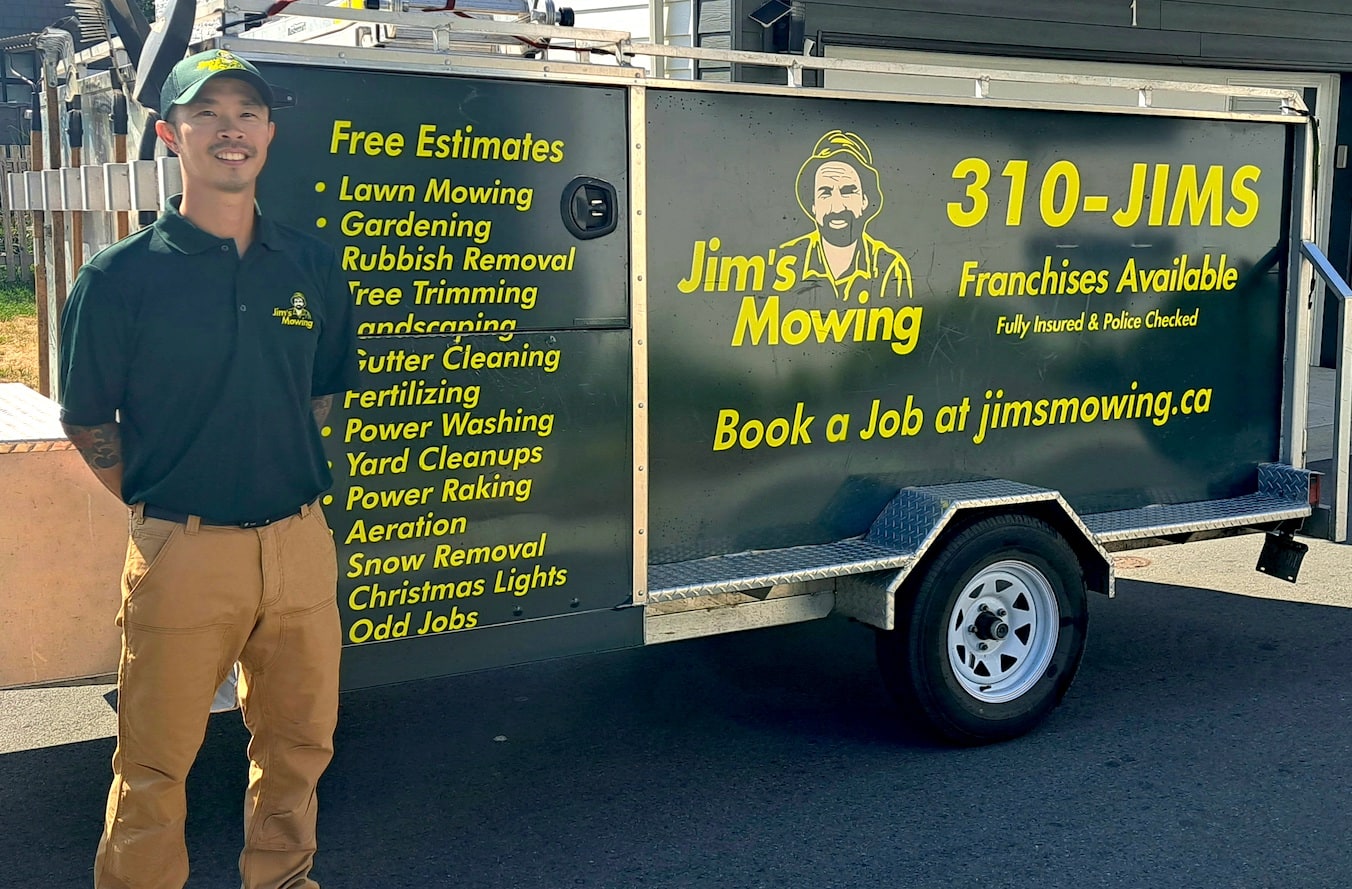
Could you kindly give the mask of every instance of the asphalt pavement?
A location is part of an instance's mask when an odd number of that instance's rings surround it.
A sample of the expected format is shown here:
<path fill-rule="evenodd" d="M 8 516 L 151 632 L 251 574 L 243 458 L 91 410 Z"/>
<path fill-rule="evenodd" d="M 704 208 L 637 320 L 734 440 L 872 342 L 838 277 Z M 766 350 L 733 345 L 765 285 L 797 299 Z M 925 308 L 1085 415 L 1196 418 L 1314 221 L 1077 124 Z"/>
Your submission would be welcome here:
<path fill-rule="evenodd" d="M 1351 799 L 1352 549 L 1314 541 L 1300 584 L 1292 585 L 1251 572 L 1260 540 L 1245 538 L 1132 553 L 1150 564 L 1120 569 L 1117 599 L 1092 599 L 1089 646 L 1079 675 L 1064 703 L 1040 729 L 1017 741 L 978 749 L 948 749 L 915 732 L 895 710 L 873 665 L 871 630 L 836 619 L 345 694 L 335 760 L 321 786 L 321 853 L 316 874 L 325 888 L 642 889 L 896 887 L 1340 887 L 1352 885 L 1352 845 L 1347 841 Z M 104 685 L 0 695 L 0 887 L 88 887 L 109 774 L 113 723 Z M 236 712 L 215 716 L 189 784 L 191 888 L 235 888 L 247 738 Z"/>

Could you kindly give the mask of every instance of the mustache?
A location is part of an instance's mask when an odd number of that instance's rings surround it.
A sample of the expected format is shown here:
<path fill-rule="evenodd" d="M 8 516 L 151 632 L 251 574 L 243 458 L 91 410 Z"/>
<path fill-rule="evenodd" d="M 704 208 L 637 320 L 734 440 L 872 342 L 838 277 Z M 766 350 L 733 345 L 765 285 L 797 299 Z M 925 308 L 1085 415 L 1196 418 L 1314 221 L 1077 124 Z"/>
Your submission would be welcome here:
<path fill-rule="evenodd" d="M 824 215 L 822 224 L 827 225 L 834 221 L 841 221 L 849 223 L 857 222 L 861 217 L 849 210 L 843 210 L 828 213 Z"/>
<path fill-rule="evenodd" d="M 233 141 L 226 141 L 213 144 L 210 148 L 210 153 L 214 155 L 223 151 L 236 151 L 243 152 L 246 156 L 251 157 L 255 156 L 256 151 L 252 146 Z"/>

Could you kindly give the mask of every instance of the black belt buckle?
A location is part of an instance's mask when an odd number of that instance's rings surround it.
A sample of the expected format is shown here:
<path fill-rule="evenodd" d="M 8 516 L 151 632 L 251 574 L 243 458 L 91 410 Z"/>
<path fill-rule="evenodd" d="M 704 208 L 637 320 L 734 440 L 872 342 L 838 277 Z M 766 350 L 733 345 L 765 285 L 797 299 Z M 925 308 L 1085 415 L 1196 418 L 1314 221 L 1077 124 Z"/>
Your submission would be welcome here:
<path fill-rule="evenodd" d="M 245 521 L 237 523 L 240 528 L 251 529 L 265 527 L 299 515 L 305 507 L 298 507 L 298 508 L 284 515 L 274 517 L 255 521 Z"/>

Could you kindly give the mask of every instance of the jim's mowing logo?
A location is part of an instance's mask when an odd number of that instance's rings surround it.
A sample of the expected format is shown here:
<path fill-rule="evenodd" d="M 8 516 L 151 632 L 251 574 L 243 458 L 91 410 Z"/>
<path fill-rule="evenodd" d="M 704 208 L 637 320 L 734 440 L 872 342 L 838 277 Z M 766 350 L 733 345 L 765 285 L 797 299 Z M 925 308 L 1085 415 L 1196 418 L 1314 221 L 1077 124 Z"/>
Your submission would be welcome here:
<path fill-rule="evenodd" d="M 279 318 L 282 325 L 313 329 L 314 325 L 312 314 L 308 309 L 306 299 L 302 292 L 297 291 L 292 294 L 290 300 L 290 308 L 274 308 L 273 316 Z"/>
<path fill-rule="evenodd" d="M 743 294 L 730 343 L 733 347 L 806 343 L 888 341 L 895 354 L 909 354 L 918 340 L 923 307 L 905 303 L 913 297 L 910 269 L 900 253 L 867 232 L 868 224 L 882 213 L 884 197 L 871 149 L 859 135 L 834 129 L 821 137 L 799 170 L 794 184 L 797 203 L 813 229 L 759 255 L 721 255 L 723 244 L 718 236 L 694 242 L 689 274 L 676 285 L 681 292 L 735 292 Z M 780 294 L 810 295 L 825 287 L 845 306 L 826 309 L 791 308 L 781 314 Z"/>

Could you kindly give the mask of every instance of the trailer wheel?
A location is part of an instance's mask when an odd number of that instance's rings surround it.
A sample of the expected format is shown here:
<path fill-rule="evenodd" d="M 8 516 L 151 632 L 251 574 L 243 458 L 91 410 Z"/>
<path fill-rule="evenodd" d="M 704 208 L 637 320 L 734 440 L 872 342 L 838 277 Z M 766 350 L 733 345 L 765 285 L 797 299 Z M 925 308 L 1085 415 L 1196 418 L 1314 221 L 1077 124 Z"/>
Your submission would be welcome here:
<path fill-rule="evenodd" d="M 918 579 L 914 597 L 897 605 L 897 630 L 877 632 L 877 656 L 887 686 L 902 708 L 921 719 L 928 730 L 953 743 L 972 745 L 1010 739 L 1030 731 L 1060 702 L 1077 670 L 1085 644 L 1087 625 L 1086 593 L 1082 569 L 1071 547 L 1049 524 L 1028 516 L 1007 515 L 979 520 L 952 538 Z"/>

